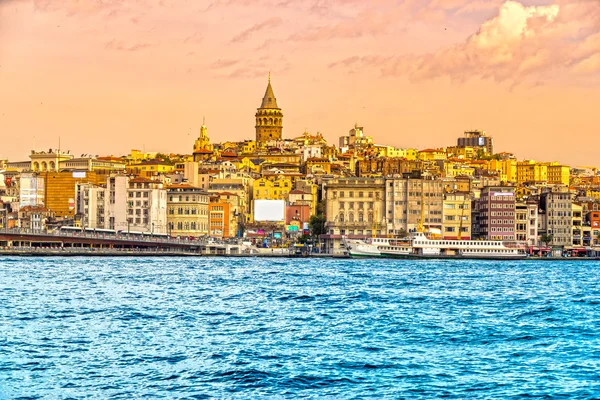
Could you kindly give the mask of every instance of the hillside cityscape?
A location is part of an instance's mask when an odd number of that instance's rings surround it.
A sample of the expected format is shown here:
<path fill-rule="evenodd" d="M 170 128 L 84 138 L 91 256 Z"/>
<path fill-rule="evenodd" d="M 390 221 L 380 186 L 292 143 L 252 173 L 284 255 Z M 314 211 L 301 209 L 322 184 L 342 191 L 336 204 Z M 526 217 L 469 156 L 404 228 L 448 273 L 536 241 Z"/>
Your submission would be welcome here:
<path fill-rule="evenodd" d="M 277 100 L 269 77 L 266 90 L 255 113 L 255 139 L 236 142 L 211 140 L 208 127 L 203 123 L 189 154 L 154 153 L 134 149 L 126 156 L 81 154 L 77 156 L 64 149 L 32 150 L 28 160 L 1 160 L 0 199 L 0 228 L 34 231 L 52 231 L 66 226 L 89 230 L 106 230 L 167 235 L 190 240 L 244 238 L 261 247 L 284 247 L 296 242 L 310 243 L 317 252 L 335 254 L 343 251 L 342 238 L 405 237 L 411 232 L 423 231 L 441 239 L 478 240 L 513 240 L 525 242 L 541 253 L 554 246 L 574 252 L 600 243 L 600 178 L 596 167 L 567 166 L 554 161 L 519 160 L 510 152 L 494 152 L 494 138 L 481 130 L 468 130 L 457 137 L 456 143 L 445 147 L 422 149 L 400 148 L 378 144 L 359 123 L 349 123 L 348 135 L 339 137 L 338 143 L 328 143 L 321 133 L 306 132 L 290 138 L 284 136 L 284 113 Z"/>

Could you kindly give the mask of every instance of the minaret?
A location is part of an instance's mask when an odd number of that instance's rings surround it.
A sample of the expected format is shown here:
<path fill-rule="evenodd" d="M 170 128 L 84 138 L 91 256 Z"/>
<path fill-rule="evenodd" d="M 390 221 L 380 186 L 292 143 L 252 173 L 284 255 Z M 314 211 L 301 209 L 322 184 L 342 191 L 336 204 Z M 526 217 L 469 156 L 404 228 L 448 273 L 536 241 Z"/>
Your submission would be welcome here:
<path fill-rule="evenodd" d="M 270 81 L 270 74 L 269 72 L 268 83 L 265 94 L 262 100 L 261 106 L 257 110 L 255 117 L 256 117 L 256 141 L 258 146 L 262 146 L 267 142 L 271 140 L 278 140 L 282 138 L 282 130 L 283 126 L 282 122 L 283 116 L 281 110 L 278 106 L 276 100 Z"/>

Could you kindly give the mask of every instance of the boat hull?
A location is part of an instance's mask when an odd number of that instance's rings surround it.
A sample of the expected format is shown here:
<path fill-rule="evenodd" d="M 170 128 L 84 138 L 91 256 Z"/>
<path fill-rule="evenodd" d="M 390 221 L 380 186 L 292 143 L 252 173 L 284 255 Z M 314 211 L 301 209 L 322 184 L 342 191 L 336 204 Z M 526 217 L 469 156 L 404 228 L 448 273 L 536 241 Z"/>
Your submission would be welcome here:
<path fill-rule="evenodd" d="M 527 258 L 527 255 L 507 255 L 503 256 L 483 255 L 462 255 L 420 254 L 398 254 L 382 253 L 379 258 L 411 259 L 461 259 L 490 260 L 522 260 Z"/>

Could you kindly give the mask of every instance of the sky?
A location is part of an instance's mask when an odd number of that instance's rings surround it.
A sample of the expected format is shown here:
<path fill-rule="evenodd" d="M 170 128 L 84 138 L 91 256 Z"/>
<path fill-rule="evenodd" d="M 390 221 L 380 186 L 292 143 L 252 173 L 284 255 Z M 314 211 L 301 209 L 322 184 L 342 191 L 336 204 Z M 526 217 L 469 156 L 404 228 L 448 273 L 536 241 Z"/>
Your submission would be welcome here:
<path fill-rule="evenodd" d="M 571 166 L 600 165 L 597 154 L 600 144 L 600 0 L 210 0 L 0 0 L 0 159 L 27 160 L 30 151 L 61 147 L 73 154 L 126 155 L 133 149 L 190 154 L 204 117 L 212 142 L 254 139 L 254 115 L 264 93 L 269 72 L 275 95 L 284 115 L 284 139 L 319 131 L 333 145 L 357 123 L 378 144 L 420 149 L 453 146 L 465 130 L 481 129 L 494 138 L 495 150 L 513 152 L 520 159 L 555 161 Z"/>

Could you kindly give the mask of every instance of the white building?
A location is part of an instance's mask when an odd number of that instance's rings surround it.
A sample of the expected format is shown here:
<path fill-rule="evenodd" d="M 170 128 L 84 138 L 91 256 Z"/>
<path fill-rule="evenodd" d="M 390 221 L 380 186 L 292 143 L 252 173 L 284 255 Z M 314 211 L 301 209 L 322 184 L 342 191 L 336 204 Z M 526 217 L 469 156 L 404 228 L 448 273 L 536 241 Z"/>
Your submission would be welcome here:
<path fill-rule="evenodd" d="M 388 234 L 398 234 L 402 231 L 407 232 L 422 229 L 433 232 L 441 232 L 442 224 L 444 186 L 442 180 L 422 179 L 388 178 L 385 182 L 385 202 L 387 229 Z"/>
<path fill-rule="evenodd" d="M 19 209 L 28 206 L 35 207 L 44 205 L 44 179 L 35 173 L 22 173 L 19 182 Z"/>
<path fill-rule="evenodd" d="M 125 175 L 116 175 L 108 178 L 106 186 L 102 187 L 86 184 L 77 185 L 77 212 L 81 217 L 81 225 L 88 228 L 97 228 L 127 231 L 133 231 L 153 233 L 167 233 L 167 191 L 163 187 L 163 183 L 143 178 L 130 178 Z"/>

